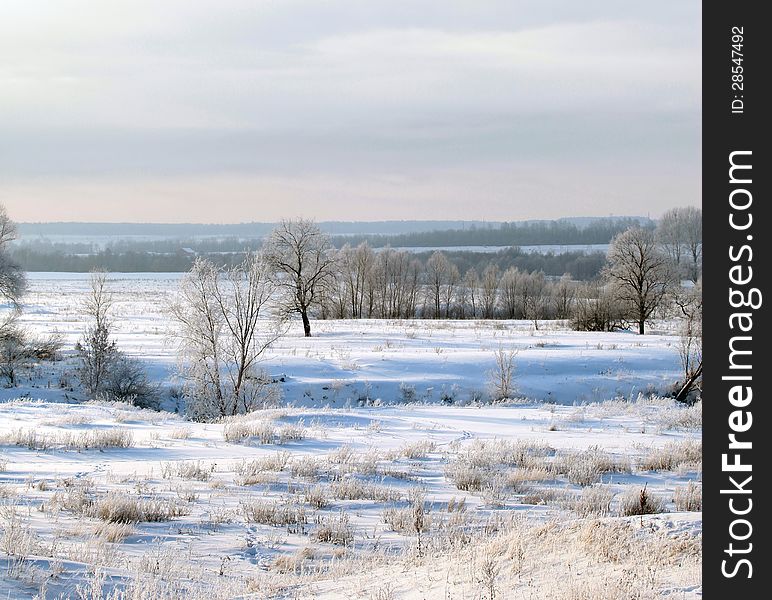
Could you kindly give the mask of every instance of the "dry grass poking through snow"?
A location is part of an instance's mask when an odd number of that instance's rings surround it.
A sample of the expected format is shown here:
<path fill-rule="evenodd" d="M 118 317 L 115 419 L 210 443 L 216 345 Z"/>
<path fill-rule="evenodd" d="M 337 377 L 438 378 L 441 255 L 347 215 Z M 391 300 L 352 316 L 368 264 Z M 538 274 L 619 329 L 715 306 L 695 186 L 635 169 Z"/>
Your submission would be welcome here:
<path fill-rule="evenodd" d="M 437 538 L 429 541 L 423 553 L 417 554 L 413 551 L 373 561 L 369 567 L 336 580 L 297 588 L 298 594 L 313 590 L 315 599 L 334 599 L 358 590 L 361 598 L 489 599 L 526 600 L 618 600 L 622 599 L 651 600 L 661 597 L 664 590 L 699 586 L 701 574 L 701 536 L 688 533 L 672 533 L 658 527 L 656 521 L 645 521 L 642 526 L 637 519 L 593 519 L 541 522 L 521 517 L 515 517 L 498 523 L 492 532 L 479 532 L 464 538 Z M 340 573 L 352 568 L 342 561 L 335 567 Z"/>
<path fill-rule="evenodd" d="M 701 471 L 702 465 L 702 442 L 698 440 L 683 440 L 678 442 L 668 442 L 663 447 L 651 450 L 638 464 L 639 470 L 652 471 L 674 471 L 678 469 Z"/>
<path fill-rule="evenodd" d="M 93 449 L 124 448 L 131 448 L 134 444 L 134 439 L 130 430 L 117 428 L 96 429 L 80 432 L 67 432 L 49 433 L 41 432 L 31 429 L 18 429 L 0 436 L 0 445 L 9 445 L 23 447 L 31 450 L 42 451 L 57 449 L 75 451 L 84 451 Z"/>

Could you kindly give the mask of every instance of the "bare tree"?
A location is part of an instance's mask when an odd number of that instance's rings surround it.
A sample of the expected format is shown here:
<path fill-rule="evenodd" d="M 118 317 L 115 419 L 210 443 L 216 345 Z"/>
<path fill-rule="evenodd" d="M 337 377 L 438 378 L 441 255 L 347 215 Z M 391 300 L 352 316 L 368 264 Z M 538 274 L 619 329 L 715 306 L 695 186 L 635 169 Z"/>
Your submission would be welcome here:
<path fill-rule="evenodd" d="M 481 310 L 483 319 L 491 319 L 495 317 L 497 302 L 498 304 L 498 295 L 500 272 L 497 266 L 490 264 L 485 268 L 480 279 L 481 293 L 480 298 Z"/>
<path fill-rule="evenodd" d="M 170 307 L 170 314 L 177 326 L 174 333 L 180 344 L 180 351 L 183 358 L 183 374 L 191 383 L 191 391 L 189 395 L 195 405 L 202 405 L 201 415 L 193 415 L 202 418 L 209 415 L 208 405 L 212 404 L 221 415 L 228 414 L 228 403 L 225 398 L 221 377 L 223 358 L 222 354 L 223 316 L 217 309 L 214 290 L 218 283 L 219 274 L 217 268 L 208 260 L 198 258 L 180 282 L 177 297 Z"/>
<path fill-rule="evenodd" d="M 516 349 L 505 350 L 501 344 L 494 354 L 495 364 L 493 369 L 488 372 L 490 392 L 494 401 L 499 401 L 511 398 L 515 391 L 515 358 L 518 352 Z"/>
<path fill-rule="evenodd" d="M 450 263 L 446 278 L 445 284 L 443 290 L 444 318 L 450 318 L 453 310 L 453 305 L 456 299 L 457 290 L 460 280 L 460 273 L 458 267 L 454 264 Z"/>
<path fill-rule="evenodd" d="M 330 252 L 331 248 L 328 238 L 313 221 L 302 219 L 287 221 L 282 221 L 269 238 L 266 245 L 266 255 L 276 275 L 277 286 L 283 291 L 283 307 L 286 311 L 299 313 L 302 319 L 305 337 L 311 337 L 311 328 L 309 315 L 311 307 L 319 300 L 325 285 L 329 283 L 333 276 L 334 260 Z"/>
<path fill-rule="evenodd" d="M 267 377 L 258 367 L 261 357 L 283 332 L 283 320 L 280 315 L 265 317 L 267 305 L 275 289 L 270 265 L 261 254 L 252 253 L 240 264 L 222 271 L 205 259 L 197 259 L 190 272 L 181 281 L 177 298 L 170 308 L 171 315 L 177 325 L 176 333 L 183 359 L 183 374 L 189 382 L 189 412 L 194 418 L 203 419 L 248 412 L 265 403 L 274 392 Z"/>
<path fill-rule="evenodd" d="M 11 258 L 8 253 L 8 248 L 11 242 L 17 239 L 17 228 L 15 223 L 10 219 L 4 206 L 0 203 L 0 296 L 13 305 L 14 309 L 18 310 L 20 300 L 26 289 L 26 279 L 22 270 Z"/>
<path fill-rule="evenodd" d="M 337 255 L 341 276 L 346 287 L 347 297 L 350 313 L 353 318 L 362 318 L 364 314 L 368 283 L 371 279 L 370 275 L 375 262 L 375 256 L 369 245 L 365 242 L 355 248 L 345 245 Z"/>
<path fill-rule="evenodd" d="M 17 384 L 19 370 L 28 362 L 31 357 L 26 338 L 26 333 L 11 323 L 3 323 L 3 327 L 0 327 L 0 375 L 6 379 L 9 387 L 15 387 Z"/>
<path fill-rule="evenodd" d="M 539 319 L 544 318 L 546 302 L 545 291 L 546 293 L 546 280 L 543 272 L 534 272 L 528 274 L 522 278 L 520 289 L 521 303 L 524 318 L 528 319 L 532 321 L 536 330 L 539 330 Z"/>
<path fill-rule="evenodd" d="M 19 371 L 27 368 L 31 368 L 41 360 L 56 360 L 63 344 L 61 336 L 54 334 L 44 338 L 36 338 L 30 335 L 28 331 L 18 325 L 18 313 L 13 312 L 0 322 L 0 377 L 5 377 L 9 387 L 15 387 L 18 383 Z"/>
<path fill-rule="evenodd" d="M 552 295 L 554 314 L 557 319 L 568 319 L 571 313 L 576 296 L 576 287 L 571 280 L 570 275 L 564 274 L 558 282 L 553 287 L 551 297 Z"/>
<path fill-rule="evenodd" d="M 638 333 L 643 335 L 645 331 L 645 323 L 663 301 L 671 287 L 673 280 L 671 262 L 666 255 L 661 252 L 656 243 L 654 235 L 650 230 L 634 227 L 619 234 L 612 240 L 607 258 L 607 263 L 603 271 L 606 280 L 610 283 L 617 298 L 624 302 L 630 313 L 631 319 L 638 324 Z"/>
<path fill-rule="evenodd" d="M 678 273 L 685 275 L 695 283 L 699 277 L 702 249 L 702 211 L 693 206 L 672 208 L 663 215 L 658 225 L 656 233 L 658 241 L 675 266 Z"/>
<path fill-rule="evenodd" d="M 396 251 L 390 248 L 378 251 L 369 286 L 372 290 L 372 314 L 385 318 L 410 318 L 415 316 L 420 288 L 421 264 L 411 253 L 404 251 Z"/>
<path fill-rule="evenodd" d="M 427 261 L 426 266 L 427 289 L 430 301 L 432 305 L 432 316 L 437 319 L 442 316 L 441 307 L 443 296 L 443 290 L 447 283 L 449 273 L 451 265 L 445 254 L 439 251 L 435 251 Z"/>
<path fill-rule="evenodd" d="M 468 317 L 473 319 L 477 317 L 479 300 L 479 293 L 478 289 L 480 285 L 479 278 L 477 271 L 473 268 L 469 268 L 465 273 L 459 285 L 458 299 L 460 316 L 463 319 Z"/>
<path fill-rule="evenodd" d="M 678 348 L 683 374 L 683 381 L 678 384 L 675 395 L 675 399 L 682 402 L 686 402 L 695 388 L 701 391 L 703 370 L 702 351 L 702 298 L 701 281 L 692 289 L 679 289 L 674 297 L 674 303 L 678 306 L 683 317 Z"/>
<path fill-rule="evenodd" d="M 83 310 L 90 321 L 82 337 L 76 344 L 76 349 L 80 363 L 77 372 L 79 380 L 85 389 L 92 395 L 97 396 L 105 391 L 111 368 L 118 358 L 118 352 L 115 341 L 111 337 L 112 323 L 109 314 L 113 304 L 112 294 L 107 290 L 107 274 L 103 271 L 95 271 L 91 273 L 89 284 L 90 288 L 83 304 Z"/>
<path fill-rule="evenodd" d="M 613 331 L 624 327 L 629 313 L 629 308 L 610 292 L 608 285 L 602 285 L 598 282 L 589 282 L 582 285 L 578 290 L 574 299 L 570 315 L 572 327 L 576 330 L 583 331 Z"/>
<path fill-rule="evenodd" d="M 500 286 L 500 301 L 506 318 L 513 319 L 518 317 L 520 313 L 519 309 L 521 306 L 520 302 L 521 298 L 520 295 L 522 284 L 523 274 L 515 267 L 509 267 L 501 277 Z"/>
<path fill-rule="evenodd" d="M 702 256 L 702 211 L 694 207 L 686 207 L 684 210 L 683 222 L 684 230 L 684 237 L 689 261 L 687 269 L 687 276 L 696 284 L 701 274 Z"/>

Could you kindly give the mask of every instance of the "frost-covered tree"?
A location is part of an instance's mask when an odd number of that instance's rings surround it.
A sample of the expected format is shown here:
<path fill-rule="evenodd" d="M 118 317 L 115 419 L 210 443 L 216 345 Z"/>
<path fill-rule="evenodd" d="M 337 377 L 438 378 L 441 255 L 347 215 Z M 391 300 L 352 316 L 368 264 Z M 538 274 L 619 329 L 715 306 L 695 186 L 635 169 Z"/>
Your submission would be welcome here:
<path fill-rule="evenodd" d="M 527 276 L 515 267 L 509 267 L 501 277 L 500 286 L 500 301 L 505 317 L 511 319 L 517 318 L 520 314 L 519 308 L 521 308 L 521 290 L 523 277 Z"/>
<path fill-rule="evenodd" d="M 179 342 L 182 360 L 182 373 L 187 382 L 188 410 L 191 417 L 205 419 L 248 412 L 274 402 L 277 391 L 265 373 L 258 367 L 265 350 L 283 334 L 283 320 L 280 314 L 267 316 L 267 306 L 276 288 L 269 263 L 262 254 L 253 253 L 248 255 L 243 262 L 231 268 L 221 269 L 205 259 L 197 259 L 189 272 L 181 281 L 177 297 L 170 307 L 170 313 L 177 326 L 175 334 Z"/>
<path fill-rule="evenodd" d="M 682 368 L 683 378 L 676 386 L 675 395 L 676 400 L 683 402 L 688 401 L 693 390 L 702 390 L 703 361 L 702 350 L 702 291 L 701 280 L 692 288 L 677 288 L 674 298 L 674 303 L 678 308 L 682 318 L 678 348 Z"/>
<path fill-rule="evenodd" d="M 532 321 L 535 329 L 539 330 L 539 320 L 544 318 L 546 303 L 546 293 L 547 289 L 546 280 L 543 272 L 534 272 L 523 276 L 520 286 L 520 294 L 523 317 Z"/>
<path fill-rule="evenodd" d="M 442 307 L 444 302 L 447 302 L 447 289 L 450 285 L 452 291 L 451 277 L 457 281 L 458 277 L 458 268 L 453 272 L 453 266 L 442 251 L 435 251 L 426 262 L 425 271 L 428 301 L 431 307 L 431 315 L 435 318 L 441 318 L 443 315 Z M 446 303 L 445 317 L 447 315 L 448 308 Z"/>
<path fill-rule="evenodd" d="M 664 251 L 670 258 L 680 274 L 687 276 L 691 281 L 696 282 L 700 274 L 702 254 L 702 211 L 695 207 L 688 206 L 673 208 L 664 213 L 660 220 L 656 231 L 657 241 L 661 244 Z"/>
<path fill-rule="evenodd" d="M 479 293 L 478 289 L 480 284 L 477 272 L 474 268 L 469 268 L 464 274 L 459 285 L 458 292 L 458 298 L 459 314 L 460 318 L 477 318 L 479 307 Z"/>
<path fill-rule="evenodd" d="M 354 318 L 362 318 L 367 312 L 366 298 L 368 297 L 368 284 L 372 281 L 371 274 L 375 261 L 375 254 L 366 242 L 354 248 L 346 244 L 336 256 L 336 261 L 342 282 L 345 287 L 345 298 L 349 314 Z"/>
<path fill-rule="evenodd" d="M 83 310 L 89 322 L 81 338 L 75 346 L 79 361 L 77 374 L 81 384 L 90 395 L 96 396 L 105 392 L 111 369 L 116 363 L 119 357 L 116 344 L 112 337 L 112 322 L 109 314 L 113 305 L 112 295 L 107 288 L 107 274 L 103 271 L 93 271 L 90 277 L 89 284 L 89 291 L 83 303 Z"/>
<path fill-rule="evenodd" d="M 278 288 L 282 292 L 281 299 L 284 310 L 288 313 L 297 313 L 301 316 L 305 337 L 311 337 L 310 311 L 313 305 L 318 302 L 323 294 L 325 286 L 330 284 L 334 275 L 334 261 L 328 236 L 312 221 L 304 219 L 282 221 L 272 233 L 266 243 L 265 254 L 276 276 L 275 281 Z"/>
<path fill-rule="evenodd" d="M 611 286 L 613 295 L 624 304 L 632 320 L 638 325 L 638 334 L 645 334 L 645 323 L 665 299 L 674 281 L 672 263 L 660 249 L 657 243 L 653 232 L 635 226 L 619 234 L 612 240 L 603 272 L 605 278 Z"/>
<path fill-rule="evenodd" d="M 551 295 L 555 318 L 560 319 L 567 319 L 571 314 L 576 296 L 576 286 L 572 281 L 570 275 L 565 274 L 552 286 Z"/>
<path fill-rule="evenodd" d="M 491 264 L 485 268 L 480 279 L 480 306 L 483 319 L 491 319 L 495 317 L 496 309 L 498 298 L 500 272 L 497 266 Z"/>
<path fill-rule="evenodd" d="M 7 302 L 11 303 L 14 309 L 18 310 L 20 300 L 26 289 L 26 279 L 21 267 L 12 260 L 9 254 L 9 244 L 17 238 L 17 226 L 10 218 L 4 206 L 0 203 L 0 296 Z"/>

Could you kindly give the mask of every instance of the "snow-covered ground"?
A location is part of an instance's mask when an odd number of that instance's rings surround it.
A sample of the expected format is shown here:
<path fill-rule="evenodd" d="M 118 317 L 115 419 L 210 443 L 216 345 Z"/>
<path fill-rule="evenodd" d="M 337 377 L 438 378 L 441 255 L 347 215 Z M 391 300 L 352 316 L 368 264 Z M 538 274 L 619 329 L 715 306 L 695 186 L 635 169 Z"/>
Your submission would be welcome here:
<path fill-rule="evenodd" d="M 298 325 L 269 352 L 264 367 L 282 377 L 286 407 L 214 423 L 193 423 L 173 413 L 141 410 L 126 405 L 88 402 L 72 384 L 71 361 L 43 365 L 24 375 L 18 387 L 2 390 L 0 413 L 0 598 L 99 598 L 125 590 L 127 598 L 459 598 L 545 598 L 700 597 L 701 406 L 685 407 L 644 393 L 663 392 L 678 378 L 677 338 L 661 323 L 653 335 L 577 333 L 557 323 L 456 321 L 316 321 L 313 338 L 303 338 Z M 173 386 L 176 361 L 165 312 L 179 274 L 112 275 L 118 346 L 145 361 L 155 380 Z M 88 276 L 33 273 L 22 321 L 35 333 L 59 332 L 70 349 L 84 327 L 80 307 Z M 505 406 L 483 403 L 496 349 L 516 349 L 517 401 Z"/>
<path fill-rule="evenodd" d="M 530 321 L 345 320 L 313 322 L 313 338 L 303 338 L 299 322 L 267 354 L 262 366 L 275 376 L 285 378 L 283 389 L 285 400 L 296 405 L 343 407 L 368 399 L 377 403 L 390 403 L 403 399 L 405 386 L 415 387 L 415 400 L 429 403 L 448 402 L 464 404 L 477 397 L 485 397 L 496 349 L 515 350 L 517 395 L 533 400 L 572 404 L 667 391 L 679 378 L 678 336 L 656 332 L 642 337 L 631 332 L 591 333 L 570 331 L 564 324 L 544 321 L 537 330 Z M 115 337 L 120 348 L 143 359 L 158 380 L 172 381 L 177 360 L 165 310 L 173 296 L 180 274 L 112 274 L 110 288 L 114 293 Z M 60 333 L 71 348 L 86 325 L 80 306 L 88 285 L 88 274 L 32 273 L 22 322 L 37 334 Z"/>

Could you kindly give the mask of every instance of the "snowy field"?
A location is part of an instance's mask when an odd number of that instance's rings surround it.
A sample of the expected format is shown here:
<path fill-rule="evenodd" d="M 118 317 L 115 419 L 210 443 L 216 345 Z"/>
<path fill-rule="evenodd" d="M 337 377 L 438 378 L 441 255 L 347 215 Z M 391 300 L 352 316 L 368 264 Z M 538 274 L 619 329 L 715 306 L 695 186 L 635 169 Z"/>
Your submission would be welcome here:
<path fill-rule="evenodd" d="M 74 383 L 72 358 L 40 366 L 25 374 L 17 388 L 1 390 L 0 417 L 0 598 L 198 598 L 524 599 L 700 598 L 701 526 L 701 406 L 685 407 L 659 397 L 679 378 L 677 340 L 667 323 L 656 323 L 652 335 L 572 332 L 563 323 L 543 322 L 537 331 L 529 321 L 314 321 L 314 338 L 303 339 L 299 323 L 270 351 L 263 366 L 282 382 L 284 407 L 213 423 L 193 423 L 174 413 L 141 410 L 122 404 L 86 402 Z M 178 274 L 112 275 L 118 347 L 141 359 L 164 389 L 174 389 L 176 358 L 164 310 L 174 292 Z M 33 333 L 61 333 L 69 352 L 84 326 L 81 304 L 88 276 L 32 273 L 22 321 Z M 517 398 L 504 406 L 485 403 L 490 371 L 498 348 L 515 350 Z"/>

